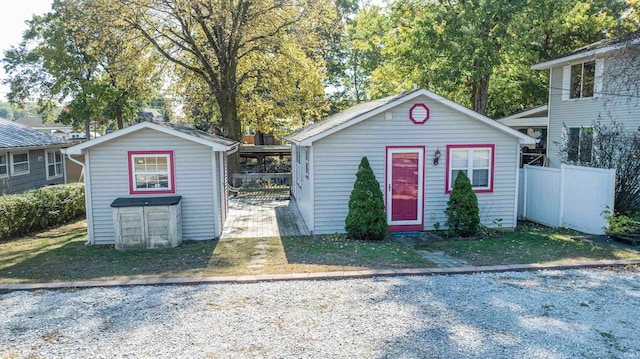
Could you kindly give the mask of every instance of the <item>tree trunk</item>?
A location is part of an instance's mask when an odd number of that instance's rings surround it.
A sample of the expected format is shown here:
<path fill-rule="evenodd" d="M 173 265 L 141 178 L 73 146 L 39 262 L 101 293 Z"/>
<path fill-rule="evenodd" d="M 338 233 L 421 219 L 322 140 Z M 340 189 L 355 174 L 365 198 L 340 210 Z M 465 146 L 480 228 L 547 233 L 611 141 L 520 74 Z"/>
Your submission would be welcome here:
<path fill-rule="evenodd" d="M 240 121 L 237 116 L 237 100 L 235 91 L 227 94 L 218 99 L 222 120 L 222 125 L 223 137 L 240 142 L 242 133 Z M 228 157 L 228 174 L 230 179 L 232 174 L 240 173 L 240 161 L 239 152 L 237 151 Z"/>
<path fill-rule="evenodd" d="M 472 110 L 473 110 L 483 115 L 487 115 L 488 91 L 490 75 L 488 74 L 486 75 L 482 75 L 479 79 L 472 81 L 472 96 L 471 94 Z"/>
<path fill-rule="evenodd" d="M 122 106 L 118 105 L 117 104 L 116 111 L 116 117 L 118 129 L 119 130 L 123 129 L 123 115 Z"/>
<path fill-rule="evenodd" d="M 85 121 L 85 136 L 87 141 L 91 139 L 91 122 L 90 118 L 86 118 Z"/>

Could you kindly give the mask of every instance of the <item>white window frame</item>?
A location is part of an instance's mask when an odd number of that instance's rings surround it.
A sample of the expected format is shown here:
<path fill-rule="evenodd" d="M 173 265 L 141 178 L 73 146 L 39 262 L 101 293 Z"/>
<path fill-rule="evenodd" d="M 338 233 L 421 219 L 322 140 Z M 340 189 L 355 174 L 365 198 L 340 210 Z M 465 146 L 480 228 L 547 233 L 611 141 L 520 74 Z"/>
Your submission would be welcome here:
<path fill-rule="evenodd" d="M 584 99 L 590 99 L 602 96 L 603 86 L 604 59 L 600 58 L 595 60 L 591 59 L 587 61 L 576 62 L 563 66 L 562 70 L 562 88 L 561 92 L 563 101 L 578 101 Z M 589 97 L 582 97 L 583 92 L 581 88 L 581 96 L 579 97 L 571 98 L 571 87 L 572 83 L 571 72 L 572 66 L 578 65 L 582 65 L 581 77 L 584 70 L 584 63 L 595 62 L 594 85 L 593 96 Z M 584 81 L 581 81 L 581 86 L 583 85 Z"/>
<path fill-rule="evenodd" d="M 452 190 L 456 179 L 453 175 L 453 170 L 467 170 L 467 176 L 472 184 L 473 191 L 477 193 L 489 192 L 493 192 L 494 178 L 494 163 L 495 145 L 451 145 L 447 147 L 447 187 L 446 193 L 450 193 Z M 473 155 L 475 151 L 485 151 L 489 150 L 489 163 L 488 167 L 481 167 L 477 168 L 473 166 Z M 473 186 L 473 169 L 488 169 L 488 181 L 487 186 Z M 467 164 L 466 168 L 453 168 L 453 151 L 467 151 Z"/>
<path fill-rule="evenodd" d="M 171 193 L 175 193 L 175 176 L 173 158 L 173 151 L 131 151 L 128 153 L 129 167 L 129 172 L 130 176 L 129 180 L 130 192 L 132 194 L 138 194 Z M 162 157 L 167 159 L 167 168 L 168 188 L 138 188 L 136 178 L 137 173 L 135 167 L 135 160 L 138 158 L 147 158 L 152 157 L 158 158 Z M 164 172 L 144 172 L 150 174 L 164 174 Z"/>
<path fill-rule="evenodd" d="M 64 174 L 64 168 L 63 164 L 64 164 L 63 158 L 60 150 L 48 150 L 50 151 L 45 151 L 46 177 L 47 180 L 56 179 L 62 177 Z M 49 166 L 54 166 L 54 175 L 49 175 Z M 57 152 L 60 156 L 60 162 L 57 162 L 55 157 Z M 52 164 L 49 160 L 49 154 L 52 154 L 54 162 Z M 57 167 L 56 165 L 59 165 L 60 171 L 56 171 Z"/>
<path fill-rule="evenodd" d="M 0 161 L 0 168 L 4 167 L 5 171 L 5 173 L 4 174 L 0 173 L 0 178 L 4 178 L 9 177 L 9 158 L 8 153 L 4 152 L 5 153 L 0 153 L 0 159 L 3 158 L 4 158 L 4 163 L 1 163 Z"/>
<path fill-rule="evenodd" d="M 25 175 L 30 173 L 30 160 L 29 151 L 21 151 L 19 152 L 12 152 L 11 155 L 11 176 L 16 176 Z M 27 159 L 25 163 L 25 161 L 19 162 L 15 162 L 14 156 L 19 155 L 24 155 L 22 154 L 27 154 Z M 24 164 L 26 163 L 27 165 L 27 170 L 25 171 L 15 171 L 15 165 L 18 164 Z"/>

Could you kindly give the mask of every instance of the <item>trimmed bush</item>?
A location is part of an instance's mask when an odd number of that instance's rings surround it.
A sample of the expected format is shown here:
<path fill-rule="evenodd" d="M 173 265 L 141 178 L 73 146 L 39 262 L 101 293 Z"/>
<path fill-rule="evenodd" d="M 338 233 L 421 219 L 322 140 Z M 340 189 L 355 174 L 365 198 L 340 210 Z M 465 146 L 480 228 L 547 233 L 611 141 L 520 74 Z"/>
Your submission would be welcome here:
<path fill-rule="evenodd" d="M 453 236 L 464 237 L 468 237 L 477 235 L 479 228 L 480 221 L 478 204 L 476 196 L 472 189 L 471 183 L 463 171 L 459 171 L 449 198 L 448 207 L 445 211 L 447 218 L 447 223 L 450 232 Z"/>
<path fill-rule="evenodd" d="M 378 181 L 377 181 L 366 157 L 363 157 L 357 171 L 356 178 L 349 202 L 349 211 L 345 221 L 345 229 L 347 233 L 351 238 L 373 240 L 382 240 L 385 236 L 387 232 L 387 226 L 383 195 Z"/>
<path fill-rule="evenodd" d="M 85 215 L 84 185 L 80 183 L 51 186 L 33 190 L 18 194 L 0 196 L 0 240 L 1 240 L 60 225 L 81 217 Z"/>

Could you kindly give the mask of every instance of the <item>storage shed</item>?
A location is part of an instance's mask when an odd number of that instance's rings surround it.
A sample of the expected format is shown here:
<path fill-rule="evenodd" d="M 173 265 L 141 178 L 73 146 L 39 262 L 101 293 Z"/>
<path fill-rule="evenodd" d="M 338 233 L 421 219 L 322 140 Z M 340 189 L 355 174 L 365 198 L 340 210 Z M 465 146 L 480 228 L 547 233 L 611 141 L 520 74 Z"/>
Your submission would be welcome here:
<path fill-rule="evenodd" d="M 143 122 L 69 148 L 65 152 L 70 160 L 83 162 L 85 177 L 85 190 L 89 244 L 114 244 L 116 239 L 116 227 L 120 225 L 114 213 L 125 212 L 116 208 L 137 203 L 142 207 L 163 202 L 162 197 L 179 198 L 179 211 L 167 208 L 167 218 L 174 218 L 180 222 L 166 227 L 182 231 L 178 235 L 161 242 L 159 237 L 147 238 L 147 247 L 173 246 L 180 240 L 205 240 L 219 237 L 226 217 L 227 206 L 226 189 L 226 172 L 227 154 L 237 151 L 237 142 L 186 126 L 168 123 Z M 153 236 L 156 230 L 148 226 L 154 223 L 154 219 L 144 217 L 138 221 L 144 224 L 140 235 Z M 130 236 L 120 227 L 117 232 L 119 238 L 125 238 L 128 242 L 135 243 L 136 239 Z M 158 208 L 153 210 L 140 208 L 138 213 L 150 213 L 154 218 L 158 216 Z M 131 229 L 131 233 L 136 233 L 137 229 Z"/>
<path fill-rule="evenodd" d="M 520 144 L 534 144 L 534 139 L 427 90 L 418 90 L 357 105 L 284 137 L 292 143 L 292 194 L 298 208 L 310 231 L 319 234 L 342 233 L 357 169 L 362 157 L 367 157 L 384 194 L 389 231 L 403 231 L 430 230 L 437 226 L 445 228 L 446 217 L 444 213 L 453 183 L 458 172 L 463 170 L 471 180 L 478 199 L 482 224 L 489 226 L 516 227 L 517 212 L 518 175 Z"/>

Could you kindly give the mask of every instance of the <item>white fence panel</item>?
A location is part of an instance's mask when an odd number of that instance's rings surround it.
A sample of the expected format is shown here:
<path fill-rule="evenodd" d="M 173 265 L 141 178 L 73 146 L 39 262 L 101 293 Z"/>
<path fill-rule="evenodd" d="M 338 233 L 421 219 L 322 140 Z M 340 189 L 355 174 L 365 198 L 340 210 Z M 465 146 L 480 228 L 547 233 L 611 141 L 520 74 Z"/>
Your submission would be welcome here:
<path fill-rule="evenodd" d="M 527 165 L 524 170 L 525 176 L 525 190 L 524 194 L 525 200 L 524 213 L 524 217 L 533 221 L 552 227 L 560 227 L 561 188 L 560 184 L 561 177 L 559 169 Z"/>
<path fill-rule="evenodd" d="M 520 177 L 518 214 L 529 220 L 553 227 L 565 226 L 583 232 L 591 234 L 604 234 L 604 228 L 608 223 L 601 213 L 606 209 L 613 211 L 615 188 L 615 170 L 593 168 L 563 165 L 560 169 L 525 165 Z"/>
<path fill-rule="evenodd" d="M 564 226 L 587 233 L 594 234 L 604 234 L 604 227 L 609 226 L 607 221 L 601 213 L 607 209 L 613 210 L 615 191 L 615 170 L 590 168 L 586 167 L 570 166 L 563 166 L 564 174 L 563 193 L 564 191 L 563 204 L 562 221 Z"/>

